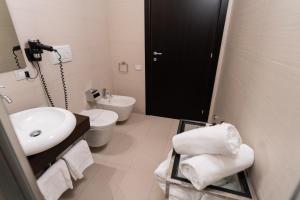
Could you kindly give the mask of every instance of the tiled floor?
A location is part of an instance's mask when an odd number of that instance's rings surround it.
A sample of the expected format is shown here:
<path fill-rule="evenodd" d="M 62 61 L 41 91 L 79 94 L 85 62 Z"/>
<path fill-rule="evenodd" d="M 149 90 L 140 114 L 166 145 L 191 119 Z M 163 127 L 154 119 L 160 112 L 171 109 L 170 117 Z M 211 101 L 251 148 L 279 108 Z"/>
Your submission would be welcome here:
<path fill-rule="evenodd" d="M 92 149 L 95 164 L 88 168 L 85 173 L 85 178 L 75 183 L 74 189 L 66 192 L 61 199 L 88 200 L 164 200 L 163 194 L 156 182 L 153 173 L 160 162 L 166 158 L 167 154 L 171 147 L 171 138 L 176 133 L 179 121 L 172 119 L 151 116 L 147 116 L 139 114 L 132 114 L 131 118 L 126 123 L 116 126 L 112 139 L 108 145 L 104 148 Z"/>

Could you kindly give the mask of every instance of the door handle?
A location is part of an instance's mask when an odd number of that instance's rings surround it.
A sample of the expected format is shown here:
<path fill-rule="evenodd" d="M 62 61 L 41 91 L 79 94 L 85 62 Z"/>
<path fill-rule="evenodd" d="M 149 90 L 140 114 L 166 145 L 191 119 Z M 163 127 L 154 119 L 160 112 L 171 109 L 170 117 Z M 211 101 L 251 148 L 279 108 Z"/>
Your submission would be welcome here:
<path fill-rule="evenodd" d="M 158 55 L 162 55 L 162 53 L 154 51 L 153 54 L 154 56 Z"/>

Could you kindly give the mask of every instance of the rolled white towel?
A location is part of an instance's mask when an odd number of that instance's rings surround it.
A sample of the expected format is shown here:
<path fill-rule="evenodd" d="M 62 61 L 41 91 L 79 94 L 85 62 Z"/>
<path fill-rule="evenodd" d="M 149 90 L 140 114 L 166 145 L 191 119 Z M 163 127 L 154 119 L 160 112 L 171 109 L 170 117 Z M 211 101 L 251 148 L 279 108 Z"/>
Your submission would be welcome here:
<path fill-rule="evenodd" d="M 201 190 L 210 185 L 223 178 L 234 174 L 244 170 L 248 168 L 253 165 L 254 159 L 254 152 L 252 148 L 245 144 L 242 144 L 239 153 L 235 156 L 213 155 L 204 154 L 193 157 L 181 162 L 180 166 L 180 170 L 183 175 L 192 182 L 193 185 L 196 189 Z"/>
<path fill-rule="evenodd" d="M 191 130 L 177 135 L 172 138 L 173 146 L 176 152 L 180 154 L 192 155 L 207 154 L 216 154 L 229 155 L 233 155 L 238 154 L 241 143 L 241 138 L 237 129 L 232 125 L 228 123 L 223 123 L 213 126 L 209 126 Z"/>

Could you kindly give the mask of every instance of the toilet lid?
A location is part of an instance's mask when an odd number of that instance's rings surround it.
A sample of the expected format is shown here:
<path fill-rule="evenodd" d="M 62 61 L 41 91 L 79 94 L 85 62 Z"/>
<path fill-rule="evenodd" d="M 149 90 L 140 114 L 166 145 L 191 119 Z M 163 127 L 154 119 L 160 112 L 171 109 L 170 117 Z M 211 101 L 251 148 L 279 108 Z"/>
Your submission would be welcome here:
<path fill-rule="evenodd" d="M 89 110 L 85 110 L 80 113 L 82 115 L 88 116 L 90 119 L 90 126 L 93 128 L 102 127 L 110 125 L 116 122 L 118 118 L 118 114 L 112 111 L 105 110 L 101 109 L 93 109 Z"/>

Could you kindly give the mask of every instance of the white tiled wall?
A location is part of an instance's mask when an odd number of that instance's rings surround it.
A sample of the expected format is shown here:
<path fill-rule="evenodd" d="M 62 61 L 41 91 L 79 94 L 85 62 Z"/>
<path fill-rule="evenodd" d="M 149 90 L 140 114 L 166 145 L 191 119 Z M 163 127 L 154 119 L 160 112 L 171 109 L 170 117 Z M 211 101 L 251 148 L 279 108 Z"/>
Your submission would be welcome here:
<path fill-rule="evenodd" d="M 261 0 L 245 1 L 235 0 L 230 25 L 230 29 L 222 69 L 222 73 L 216 102 L 215 113 L 225 120 L 234 123 L 239 129 L 245 143 L 249 143 L 254 149 L 256 158 L 254 167 L 251 174 L 259 199 L 266 200 L 282 200 L 289 199 L 299 180 L 300 174 L 300 150 L 299 146 L 300 136 L 299 132 L 300 112 L 300 36 L 300 1 L 294 0 L 289 1 L 273 0 L 259 1 Z"/>
<path fill-rule="evenodd" d="M 84 91 L 90 87 L 101 88 L 103 87 L 112 88 L 112 71 L 110 65 L 110 57 L 107 24 L 107 6 L 105 0 L 93 1 L 95 0 L 63 0 L 41 1 L 37 0 L 19 1 L 7 0 L 8 5 L 13 19 L 18 36 L 22 46 L 30 38 L 39 38 L 43 43 L 54 45 L 68 44 L 72 47 L 73 58 L 72 62 L 64 64 L 67 84 L 69 90 L 70 104 L 70 110 L 77 112 L 86 106 L 84 95 Z M 12 72 L 0 74 L 0 84 L 5 85 L 6 89 L 2 92 L 10 96 L 14 100 L 13 104 L 8 105 L 9 112 L 13 112 L 41 105 L 46 105 L 46 101 L 39 80 L 29 81 L 16 81 Z M 49 56 L 45 52 L 44 60 L 41 64 L 51 93 L 57 106 L 64 106 L 62 93 L 60 76 L 58 67 L 51 64 Z"/>
<path fill-rule="evenodd" d="M 110 42 L 111 58 L 111 64 L 113 71 L 114 92 L 119 94 L 132 96 L 138 100 L 135 107 L 135 111 L 141 113 L 145 113 L 145 74 L 144 29 L 144 0 L 108 0 L 108 21 Z M 118 72 L 118 63 L 123 61 L 127 62 L 129 65 L 129 72 L 126 74 Z M 135 71 L 134 65 L 136 64 L 142 65 L 142 71 Z"/>

